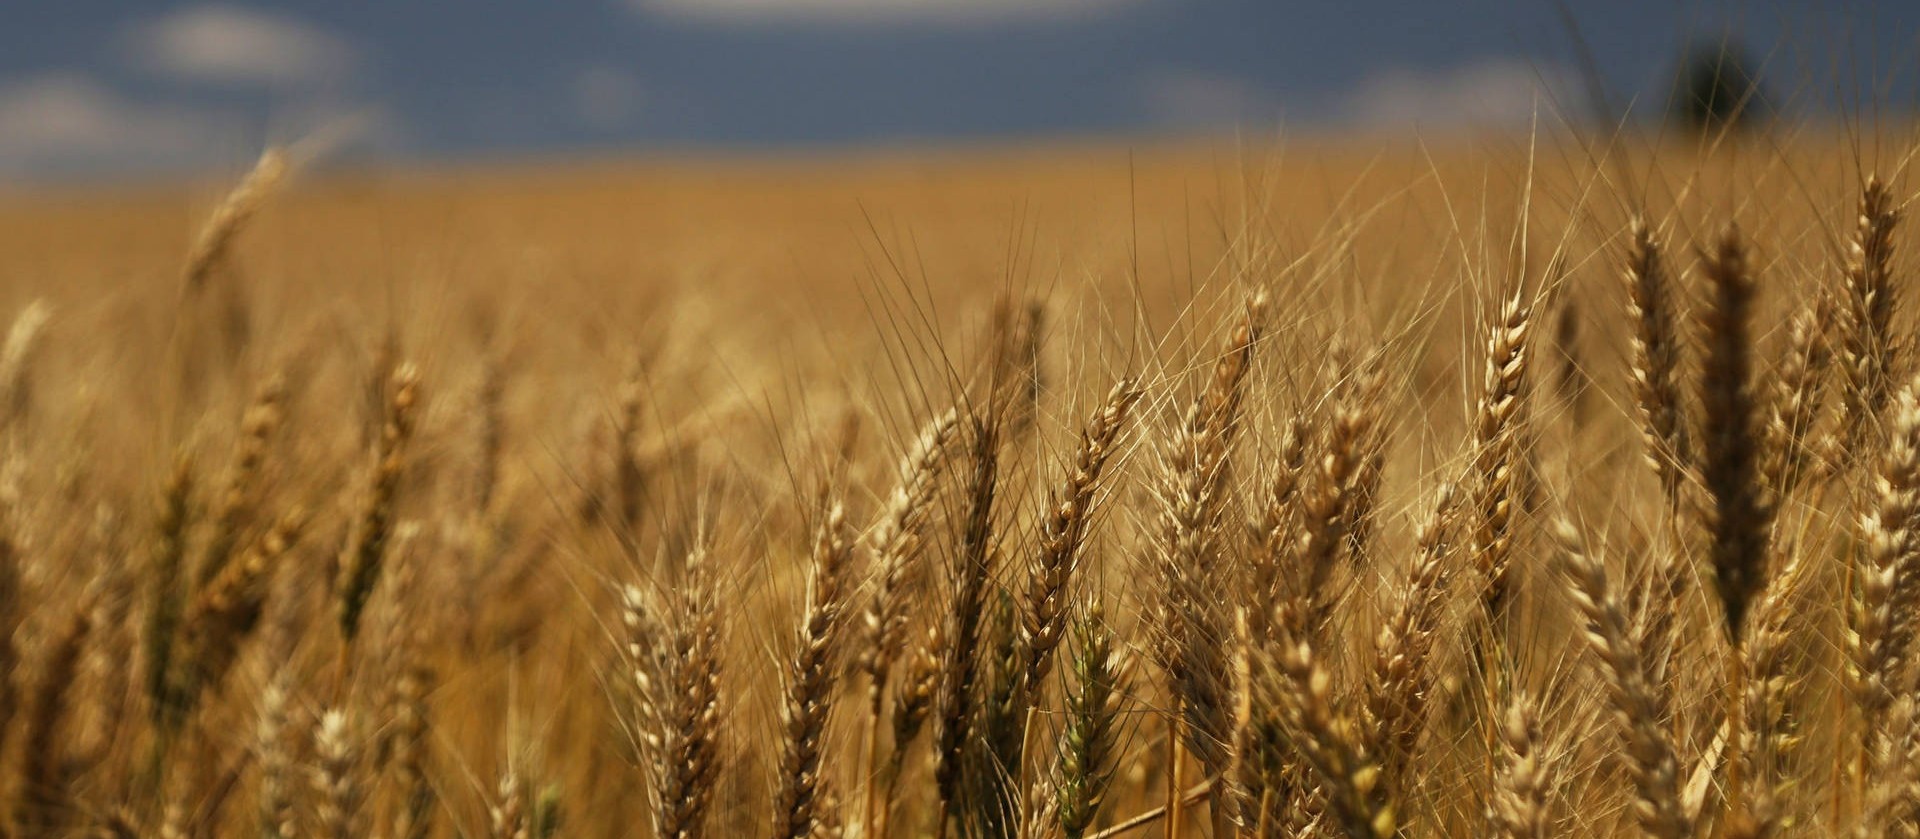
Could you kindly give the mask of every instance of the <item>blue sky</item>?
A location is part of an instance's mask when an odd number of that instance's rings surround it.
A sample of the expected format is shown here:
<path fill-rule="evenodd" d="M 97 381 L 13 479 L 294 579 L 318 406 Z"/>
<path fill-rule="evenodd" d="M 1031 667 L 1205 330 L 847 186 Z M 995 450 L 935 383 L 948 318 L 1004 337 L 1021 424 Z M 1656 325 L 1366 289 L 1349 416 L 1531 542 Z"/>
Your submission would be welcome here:
<path fill-rule="evenodd" d="M 186 170 L 243 165 L 263 142 L 318 135 L 338 139 L 342 156 L 372 160 L 457 159 L 614 153 L 622 150 L 807 149 L 1091 136 L 1368 129 L 1440 132 L 1524 124 L 1543 82 L 1565 100 L 1583 66 L 1558 3 L 1547 0 L 1364 0 L 1344 3 L 1279 0 L 588 0 L 541 2 L 359 0 L 193 3 L 15 0 L 0 3 L 0 179 Z M 1566 0 L 1600 77 L 1615 99 L 1657 117 L 1682 42 L 1732 34 L 1763 60 L 1777 100 L 1803 115 L 1830 112 L 1865 86 L 1889 85 L 1880 99 L 1904 108 L 1912 101 L 1920 4 L 1765 0 L 1731 3 Z"/>

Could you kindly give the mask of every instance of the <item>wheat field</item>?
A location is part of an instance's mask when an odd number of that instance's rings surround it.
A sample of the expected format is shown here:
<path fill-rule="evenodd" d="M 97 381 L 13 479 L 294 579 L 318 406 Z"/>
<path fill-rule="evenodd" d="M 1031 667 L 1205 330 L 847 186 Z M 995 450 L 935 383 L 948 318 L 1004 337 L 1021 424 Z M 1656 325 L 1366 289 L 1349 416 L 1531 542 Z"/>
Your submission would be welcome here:
<path fill-rule="evenodd" d="M 1913 361 L 1906 135 L 1880 126 L 1874 134 L 1779 129 L 1710 141 L 1526 136 L 1409 142 L 1367 138 L 753 160 L 743 158 L 395 172 L 337 171 L 277 148 L 228 181 L 0 193 L 0 567 L 0 821 L 10 836 L 525 837 L 1920 836 L 1920 369 Z"/>

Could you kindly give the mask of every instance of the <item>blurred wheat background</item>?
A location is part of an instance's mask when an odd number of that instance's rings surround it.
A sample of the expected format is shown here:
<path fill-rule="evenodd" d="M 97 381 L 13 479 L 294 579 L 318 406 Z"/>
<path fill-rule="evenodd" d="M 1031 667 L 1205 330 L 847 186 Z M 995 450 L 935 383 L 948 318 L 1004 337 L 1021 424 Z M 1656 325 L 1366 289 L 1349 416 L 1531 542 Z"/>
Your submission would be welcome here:
<path fill-rule="evenodd" d="M 1326 130 L 871 150 L 365 165 L 321 136 L 274 144 L 232 175 L 17 183 L 0 197 L 0 671 L 0 836 L 422 837 L 1661 837 L 1920 836 L 1920 374 L 1913 360 L 1910 125 L 1891 104 L 1802 119 L 1719 64 L 1681 69 L 1667 120 L 1602 121 L 1534 91 L 1522 123 L 1485 131 Z M 60 87 L 0 91 L 0 158 L 39 173 L 118 148 L 79 127 L 116 126 Z M 187 35 L 268 31 L 270 19 L 214 9 L 147 47 L 158 73 L 229 75 L 250 65 Z M 316 76 L 349 62 L 345 47 L 309 54 Z M 650 2 L 660 15 L 715 14 Z"/>

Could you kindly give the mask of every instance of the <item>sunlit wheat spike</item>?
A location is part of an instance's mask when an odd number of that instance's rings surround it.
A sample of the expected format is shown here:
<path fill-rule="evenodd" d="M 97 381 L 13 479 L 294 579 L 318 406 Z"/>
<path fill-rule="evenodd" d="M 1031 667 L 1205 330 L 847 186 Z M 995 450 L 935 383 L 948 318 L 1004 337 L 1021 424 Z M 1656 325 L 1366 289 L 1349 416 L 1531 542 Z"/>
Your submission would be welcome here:
<path fill-rule="evenodd" d="M 836 819 L 831 802 L 834 792 L 823 765 L 827 725 L 836 692 L 836 663 L 832 660 L 842 637 L 853 541 L 840 503 L 830 501 L 817 526 L 808 573 L 808 589 L 795 654 L 786 671 L 782 717 L 783 732 L 772 836 L 787 839 L 808 839 Z"/>
<path fill-rule="evenodd" d="M 293 791 L 294 758 L 287 740 L 289 729 L 289 673 L 280 669 L 271 678 L 261 697 L 254 737 L 259 754 L 260 790 L 258 796 L 258 816 L 261 835 L 270 839 L 292 839 L 296 834 Z"/>
<path fill-rule="evenodd" d="M 283 514 L 238 561 L 232 563 L 200 589 L 186 609 L 177 644 L 179 654 L 173 677 L 174 702 L 182 706 L 181 713 L 190 712 L 204 693 L 217 687 L 258 625 L 267 598 L 272 577 L 303 536 L 310 516 L 304 508 L 296 507 Z"/>
<path fill-rule="evenodd" d="M 1289 629 L 1296 632 L 1321 633 L 1339 604 L 1333 576 L 1344 555 L 1359 559 L 1356 545 L 1371 507 L 1372 483 L 1379 478 L 1377 462 L 1385 442 L 1380 438 L 1384 404 L 1380 390 L 1383 373 L 1374 362 L 1364 362 L 1346 372 L 1347 381 L 1338 392 L 1314 485 L 1299 495 L 1301 529 L 1289 558 L 1289 567 L 1297 576 L 1289 592 L 1306 607 L 1288 611 L 1304 623 Z"/>
<path fill-rule="evenodd" d="M 489 811 L 489 839 L 530 839 L 526 795 L 526 784 L 518 774 L 510 768 L 502 775 L 498 785 L 497 796 Z"/>
<path fill-rule="evenodd" d="M 1786 350 L 1774 371 L 1770 405 L 1763 434 L 1766 444 L 1763 480 L 1777 501 L 1789 498 L 1813 470 L 1817 455 L 1815 428 L 1822 417 L 1833 354 L 1830 334 L 1834 317 L 1832 301 L 1829 295 L 1821 294 L 1795 314 L 1790 324 Z"/>
<path fill-rule="evenodd" d="M 274 373 L 263 382 L 242 415 L 231 458 L 215 503 L 211 524 L 213 531 L 207 539 L 196 571 L 196 585 L 205 585 L 217 577 L 225 566 L 258 500 L 257 481 L 275 434 L 285 420 L 285 404 L 289 398 L 288 382 L 284 374 Z"/>
<path fill-rule="evenodd" d="M 712 562 L 702 545 L 685 561 L 685 573 L 677 590 L 663 594 L 664 608 L 648 604 L 653 599 L 636 586 L 627 588 L 625 620 L 641 708 L 639 745 L 647 761 L 651 810 L 655 836 L 691 839 L 707 835 L 710 806 L 721 770 L 724 711 L 721 693 L 721 655 L 723 641 L 719 594 L 714 588 Z"/>
<path fill-rule="evenodd" d="M 1502 300 L 1496 320 L 1487 328 L 1486 361 L 1474 420 L 1470 472 L 1473 482 L 1467 509 L 1473 518 L 1467 541 L 1472 564 L 1484 577 L 1483 608 L 1498 632 L 1505 625 L 1515 589 L 1512 572 L 1514 519 L 1518 500 L 1515 482 L 1522 464 L 1524 440 L 1522 427 L 1527 421 L 1528 372 L 1531 356 L 1532 311 L 1517 290 Z"/>
<path fill-rule="evenodd" d="M 1799 678 L 1790 665 L 1796 628 L 1807 619 L 1801 602 L 1813 567 L 1797 552 L 1771 579 L 1758 599 L 1747 624 L 1747 637 L 1739 649 L 1745 676 L 1741 710 L 1745 719 L 1733 759 L 1744 782 L 1743 813 L 1736 814 L 1753 836 L 1767 836 L 1782 828 L 1786 818 L 1784 794 L 1790 782 L 1789 771 L 1798 738 L 1792 717 L 1794 693 L 1800 687 Z"/>

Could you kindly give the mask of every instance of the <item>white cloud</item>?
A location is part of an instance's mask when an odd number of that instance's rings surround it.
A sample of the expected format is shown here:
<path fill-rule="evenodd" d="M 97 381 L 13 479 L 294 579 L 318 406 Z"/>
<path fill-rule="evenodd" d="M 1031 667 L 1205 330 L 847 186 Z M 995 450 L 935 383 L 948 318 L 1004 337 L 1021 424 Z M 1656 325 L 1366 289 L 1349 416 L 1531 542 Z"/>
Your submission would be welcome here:
<path fill-rule="evenodd" d="M 599 65 L 582 70 L 572 81 L 569 92 L 575 113 L 582 123 L 590 127 L 604 129 L 621 127 L 629 124 L 639 112 L 645 98 L 645 90 L 638 78 L 628 71 L 613 66 Z"/>
<path fill-rule="evenodd" d="M 1550 119 L 1556 106 L 1551 91 L 1563 89 L 1564 74 L 1512 59 L 1492 59 L 1442 72 L 1390 71 L 1362 81 L 1339 108 L 1346 121 L 1372 127 L 1416 125 L 1423 129 L 1506 128 L 1526 125 L 1537 114 Z"/>
<path fill-rule="evenodd" d="M 52 74 L 0 87 L 0 171 L 24 176 L 45 175 L 80 170 L 193 167 L 207 165 L 232 157 L 238 125 L 218 113 L 182 106 L 142 103 L 125 98 L 83 76 Z"/>
<path fill-rule="evenodd" d="M 1272 127 L 1263 123 L 1277 123 L 1279 109 L 1269 96 L 1245 79 L 1183 70 L 1169 70 L 1150 74 L 1142 84 L 1141 93 L 1147 117 L 1154 122 L 1167 127 L 1190 129 L 1211 129 L 1241 127 Z"/>
<path fill-rule="evenodd" d="M 326 30 L 296 18 L 230 6 L 200 5 L 187 7 L 135 27 L 129 39 L 135 58 L 145 67 L 170 77 L 189 82 L 242 86 L 287 87 L 317 87 L 349 78 L 361 58 L 351 44 Z"/>
<path fill-rule="evenodd" d="M 805 23 L 840 25 L 934 25 L 961 26 L 1021 22 L 1038 22 L 1086 19 L 1138 4 L 1144 0 L 626 0 L 632 6 L 643 11 L 690 21 L 736 25 Z"/>

